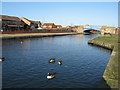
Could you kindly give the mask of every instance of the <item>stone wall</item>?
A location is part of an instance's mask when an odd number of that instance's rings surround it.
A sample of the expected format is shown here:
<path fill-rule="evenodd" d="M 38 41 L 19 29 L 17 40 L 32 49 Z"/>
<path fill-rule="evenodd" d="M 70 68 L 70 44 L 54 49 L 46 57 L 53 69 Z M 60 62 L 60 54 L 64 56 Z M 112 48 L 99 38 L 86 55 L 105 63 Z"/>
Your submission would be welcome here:
<path fill-rule="evenodd" d="M 118 46 L 116 43 L 116 45 L 108 43 L 107 43 L 100 41 L 99 41 L 92 39 L 93 40 L 89 40 L 88 43 L 89 44 L 96 45 L 94 46 L 99 46 L 105 48 L 113 50 L 112 51 L 112 53 L 110 57 L 110 60 L 109 60 L 104 72 L 102 78 L 103 76 L 103 81 L 101 78 L 101 84 L 100 82 L 99 88 L 106 88 L 107 84 L 110 88 L 116 88 L 116 90 L 119 90 L 117 88 L 119 87 L 118 82 L 118 75 L 119 77 L 118 68 L 118 64 L 119 66 L 118 61 L 118 53 L 117 48 L 118 50 Z M 104 83 L 102 82 L 105 82 L 105 85 L 103 85 Z"/>
<path fill-rule="evenodd" d="M 118 34 L 118 30 L 120 30 L 118 28 L 114 27 L 102 26 L 101 31 L 101 33 L 102 35 L 107 34 Z"/>

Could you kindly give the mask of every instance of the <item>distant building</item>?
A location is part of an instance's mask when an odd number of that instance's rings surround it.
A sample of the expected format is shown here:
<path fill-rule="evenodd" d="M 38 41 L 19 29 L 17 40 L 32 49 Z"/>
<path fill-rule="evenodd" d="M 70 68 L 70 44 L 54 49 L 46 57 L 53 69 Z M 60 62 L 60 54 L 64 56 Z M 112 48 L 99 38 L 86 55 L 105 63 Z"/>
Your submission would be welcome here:
<path fill-rule="evenodd" d="M 83 27 L 85 28 L 90 27 L 90 26 L 91 25 L 87 24 Z"/>
<path fill-rule="evenodd" d="M 72 30 L 79 33 L 83 33 L 84 27 L 85 26 L 74 26 L 76 27 L 72 27 Z"/>
<path fill-rule="evenodd" d="M 57 28 L 62 28 L 62 26 L 60 25 L 56 25 Z"/>
<path fill-rule="evenodd" d="M 70 26 L 66 26 L 66 28 L 73 28 Z"/>
<path fill-rule="evenodd" d="M 107 26 L 102 26 L 101 30 L 101 34 L 118 34 L 119 32 L 119 28 Z"/>
<path fill-rule="evenodd" d="M 35 21 L 29 20 L 25 18 L 20 18 L 24 23 L 28 25 L 30 29 L 40 28 L 41 26 L 41 22 L 39 21 Z"/>
<path fill-rule="evenodd" d="M 4 15 L 0 15 L 0 22 L 2 25 L 1 30 L 4 31 L 10 31 L 8 30 L 12 31 L 25 29 L 24 28 L 25 23 L 21 22 L 21 20 L 17 17 Z"/>
<path fill-rule="evenodd" d="M 53 23 L 44 23 L 42 26 L 42 28 L 46 29 L 47 28 L 57 28 L 57 26 Z"/>
<path fill-rule="evenodd" d="M 29 20 L 25 18 L 21 18 L 17 17 L 4 15 L 0 15 L 0 24 L 1 24 L 0 28 L 1 26 L 0 30 L 3 31 L 16 31 L 20 30 L 18 31 L 23 30 L 30 30 L 36 28 L 40 28 L 41 24 L 41 22 L 39 21 L 35 21 Z"/>

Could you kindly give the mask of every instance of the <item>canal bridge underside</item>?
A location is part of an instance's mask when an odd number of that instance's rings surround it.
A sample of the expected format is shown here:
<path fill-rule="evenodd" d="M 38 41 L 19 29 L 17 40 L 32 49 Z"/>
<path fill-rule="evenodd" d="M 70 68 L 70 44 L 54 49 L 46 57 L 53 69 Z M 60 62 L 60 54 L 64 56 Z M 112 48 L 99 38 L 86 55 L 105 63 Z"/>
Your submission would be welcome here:
<path fill-rule="evenodd" d="M 96 33 L 100 33 L 100 31 L 99 30 L 90 29 L 86 30 L 85 30 L 82 32 L 91 34 Z"/>

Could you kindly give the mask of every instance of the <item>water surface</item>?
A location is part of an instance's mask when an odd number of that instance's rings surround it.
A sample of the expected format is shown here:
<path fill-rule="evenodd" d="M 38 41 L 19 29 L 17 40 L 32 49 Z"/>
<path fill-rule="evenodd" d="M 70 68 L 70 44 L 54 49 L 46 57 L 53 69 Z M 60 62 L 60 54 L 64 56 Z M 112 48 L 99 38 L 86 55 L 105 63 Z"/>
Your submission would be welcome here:
<path fill-rule="evenodd" d="M 37 38 L 19 39 L 3 40 L 3 57 L 5 57 L 5 61 L 3 63 L 3 88 L 96 88 L 100 82 L 102 75 L 110 57 L 110 51 L 105 49 L 99 48 L 94 47 L 87 44 L 88 40 L 98 36 L 99 35 L 69 35 L 65 36 L 45 37 Z M 46 76 L 48 72 L 54 73 L 55 72 L 57 73 L 55 78 L 51 80 L 47 80 Z M 58 66 L 57 62 L 53 63 L 48 63 L 49 58 L 56 58 L 56 61 L 62 60 L 63 64 Z"/>

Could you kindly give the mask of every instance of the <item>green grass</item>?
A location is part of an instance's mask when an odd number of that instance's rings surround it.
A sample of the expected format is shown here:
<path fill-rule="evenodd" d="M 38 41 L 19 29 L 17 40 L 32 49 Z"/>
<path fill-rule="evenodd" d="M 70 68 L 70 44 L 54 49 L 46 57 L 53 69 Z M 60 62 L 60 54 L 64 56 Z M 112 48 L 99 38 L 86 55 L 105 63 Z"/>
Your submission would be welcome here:
<path fill-rule="evenodd" d="M 116 75 L 112 74 L 108 77 L 110 77 L 110 79 L 116 79 Z"/>
<path fill-rule="evenodd" d="M 102 41 L 108 43 L 114 44 L 118 43 L 118 35 L 114 35 L 110 36 L 103 36 L 95 38 L 94 40 L 97 40 Z"/>

